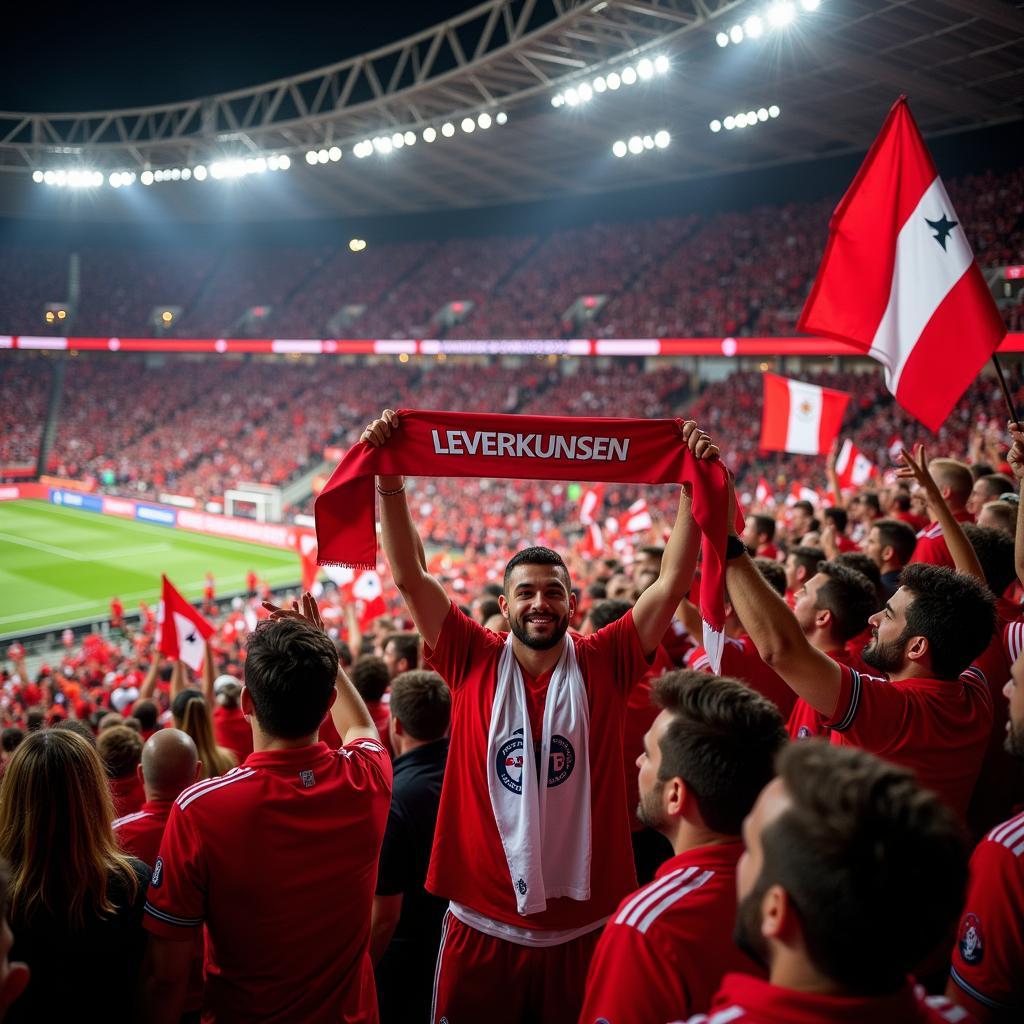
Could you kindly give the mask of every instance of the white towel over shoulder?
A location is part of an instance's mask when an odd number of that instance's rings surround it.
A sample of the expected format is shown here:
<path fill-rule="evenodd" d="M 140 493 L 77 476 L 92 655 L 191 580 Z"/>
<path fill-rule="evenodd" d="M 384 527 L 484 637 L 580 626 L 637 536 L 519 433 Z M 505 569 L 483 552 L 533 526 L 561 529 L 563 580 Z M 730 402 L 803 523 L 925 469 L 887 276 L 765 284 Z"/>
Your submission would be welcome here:
<path fill-rule="evenodd" d="M 563 650 L 548 687 L 545 704 L 538 775 L 522 672 L 513 654 L 511 633 L 500 658 L 488 737 L 488 783 L 491 805 L 504 849 L 519 914 L 526 915 L 545 911 L 548 899 L 563 898 L 585 901 L 591 897 L 591 784 L 589 758 L 589 709 L 587 695 L 572 639 L 565 634 Z"/>

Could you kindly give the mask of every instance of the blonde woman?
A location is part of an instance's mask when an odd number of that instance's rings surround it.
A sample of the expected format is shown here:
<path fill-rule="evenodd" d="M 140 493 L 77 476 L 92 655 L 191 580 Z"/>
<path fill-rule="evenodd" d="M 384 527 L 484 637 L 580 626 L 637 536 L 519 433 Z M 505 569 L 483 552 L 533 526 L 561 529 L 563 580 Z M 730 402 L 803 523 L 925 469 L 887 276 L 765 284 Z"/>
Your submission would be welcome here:
<path fill-rule="evenodd" d="M 117 965 L 118 978 L 135 980 L 145 946 L 142 914 L 151 871 L 144 863 L 119 852 L 112 829 L 113 805 L 103 765 L 94 747 L 73 731 L 45 729 L 28 736 L 9 761 L 0 786 L 0 855 L 10 864 L 9 917 L 15 940 L 12 956 L 29 964 L 32 976 L 24 994 L 11 1006 L 5 1022 L 100 1019 L 111 1022 L 131 1020 L 131 999 L 115 999 L 96 982 L 97 965 Z"/>

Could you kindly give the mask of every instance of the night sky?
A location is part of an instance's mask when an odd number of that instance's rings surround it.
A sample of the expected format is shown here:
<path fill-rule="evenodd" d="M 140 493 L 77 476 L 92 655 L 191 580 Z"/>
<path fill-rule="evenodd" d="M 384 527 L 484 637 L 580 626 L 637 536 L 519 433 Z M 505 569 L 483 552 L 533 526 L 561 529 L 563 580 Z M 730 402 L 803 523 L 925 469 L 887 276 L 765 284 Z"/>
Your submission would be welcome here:
<path fill-rule="evenodd" d="M 58 2 L 9 5 L 0 88 L 0 109 L 39 112 L 73 111 L 166 103 L 248 86 L 318 67 L 386 44 L 475 6 L 471 0 L 430 0 L 426 3 L 370 0 L 328 3 L 291 0 L 287 3 L 252 0 L 235 4 L 198 3 L 191 0 L 152 3 Z"/>

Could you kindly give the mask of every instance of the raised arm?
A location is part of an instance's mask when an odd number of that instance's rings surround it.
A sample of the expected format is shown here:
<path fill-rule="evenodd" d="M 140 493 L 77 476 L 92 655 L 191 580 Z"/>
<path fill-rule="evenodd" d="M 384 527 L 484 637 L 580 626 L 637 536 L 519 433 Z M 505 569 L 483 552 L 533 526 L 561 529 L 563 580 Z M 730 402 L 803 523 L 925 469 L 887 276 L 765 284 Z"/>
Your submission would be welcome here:
<path fill-rule="evenodd" d="M 689 590 L 696 566 L 701 534 L 692 517 L 690 493 L 685 485 L 681 490 L 675 522 L 665 547 L 658 579 L 641 594 L 633 609 L 633 620 L 645 654 L 651 655 L 663 638 L 677 608 Z M 698 459 L 717 459 L 720 451 L 694 421 L 687 421 L 681 427 L 682 441 Z"/>
<path fill-rule="evenodd" d="M 801 697 L 824 716 L 832 716 L 840 698 L 841 670 L 837 663 L 811 645 L 785 600 L 774 591 L 757 569 L 749 555 L 744 553 L 726 562 L 726 583 L 730 602 L 741 623 L 753 641 L 762 659 Z M 736 536 L 732 519 L 735 502 L 731 497 L 727 512 L 730 540 Z"/>
<path fill-rule="evenodd" d="M 144 682 L 140 688 L 139 695 L 140 699 L 148 699 L 153 697 L 155 691 L 158 678 L 161 659 L 160 653 L 156 650 L 154 645 L 151 654 L 151 659 Z"/>
<path fill-rule="evenodd" d="M 215 678 L 214 657 L 211 643 L 208 639 L 205 646 L 204 657 L 201 672 L 201 690 L 209 708 L 213 709 L 215 705 L 214 682 Z"/>
<path fill-rule="evenodd" d="M 835 499 L 837 507 L 843 507 L 843 499 L 842 492 L 836 468 L 839 451 L 839 443 L 837 439 L 833 444 L 828 454 L 826 464 L 826 474 L 829 487 Z"/>
<path fill-rule="evenodd" d="M 451 603 L 441 584 L 426 571 L 423 545 L 413 522 L 406 498 L 404 478 L 400 476 L 382 476 L 377 478 L 377 489 L 380 496 L 380 516 L 382 541 L 395 583 L 403 597 L 419 633 L 428 646 L 435 647 Z M 397 413 L 387 409 L 367 427 L 360 440 L 376 447 L 382 447 L 400 427 Z"/>
<path fill-rule="evenodd" d="M 987 587 L 987 582 L 975 551 L 961 525 L 955 518 L 930 472 L 924 447 L 918 444 L 913 455 L 904 450 L 900 457 L 903 464 L 897 470 L 897 475 L 903 478 L 916 480 L 925 493 L 927 502 L 941 528 L 947 546 L 957 572 L 974 577 Z"/>

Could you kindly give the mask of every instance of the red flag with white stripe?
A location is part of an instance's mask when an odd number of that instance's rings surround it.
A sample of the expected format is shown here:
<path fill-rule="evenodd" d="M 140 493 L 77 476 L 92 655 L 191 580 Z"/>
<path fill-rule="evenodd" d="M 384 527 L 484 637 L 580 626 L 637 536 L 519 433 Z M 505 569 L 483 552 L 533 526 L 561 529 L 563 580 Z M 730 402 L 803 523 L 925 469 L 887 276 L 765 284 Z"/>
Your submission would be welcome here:
<path fill-rule="evenodd" d="M 597 484 L 585 490 L 581 495 L 579 511 L 581 525 L 588 526 L 595 523 L 603 500 L 604 484 Z"/>
<path fill-rule="evenodd" d="M 300 560 L 302 577 L 302 590 L 306 592 L 311 591 L 319 573 L 319 567 L 317 563 L 317 546 L 315 532 L 299 532 L 296 542 Z"/>
<path fill-rule="evenodd" d="M 162 598 L 157 612 L 158 632 L 158 650 L 168 658 L 181 661 L 198 673 L 204 660 L 207 639 L 214 634 L 214 628 L 178 591 L 163 574 L 162 579 Z"/>
<path fill-rule="evenodd" d="M 773 492 L 767 480 L 762 475 L 757 484 L 755 490 L 755 498 L 759 506 L 767 506 L 769 503 L 774 504 L 774 497 Z"/>
<path fill-rule="evenodd" d="M 828 452 L 838 435 L 850 394 L 843 392 L 766 373 L 764 377 L 764 394 L 760 448 L 766 451 L 781 451 L 799 454 L 823 454 Z"/>
<path fill-rule="evenodd" d="M 584 527 L 584 531 L 578 549 L 583 556 L 589 559 L 599 558 L 604 552 L 604 543 L 601 528 L 597 523 L 591 523 Z"/>
<path fill-rule="evenodd" d="M 797 324 L 801 331 L 850 342 L 883 364 L 888 387 L 900 405 L 935 432 L 1006 335 L 1006 329 L 941 180 L 903 96 L 895 103 L 851 186 L 832 215 L 826 250 L 814 285 Z"/>
<path fill-rule="evenodd" d="M 653 523 L 646 500 L 640 499 L 629 506 L 625 521 L 624 532 L 632 534 L 642 532 L 651 528 Z"/>
<path fill-rule="evenodd" d="M 877 474 L 877 468 L 866 455 L 857 448 L 850 439 L 845 439 L 837 457 L 835 469 L 841 488 L 850 488 L 862 486 Z"/>
<path fill-rule="evenodd" d="M 369 570 L 359 573 L 352 585 L 352 597 L 359 602 L 359 627 L 364 628 L 377 618 L 384 615 L 387 609 L 383 594 L 383 588 L 379 575 L 374 571 Z"/>

